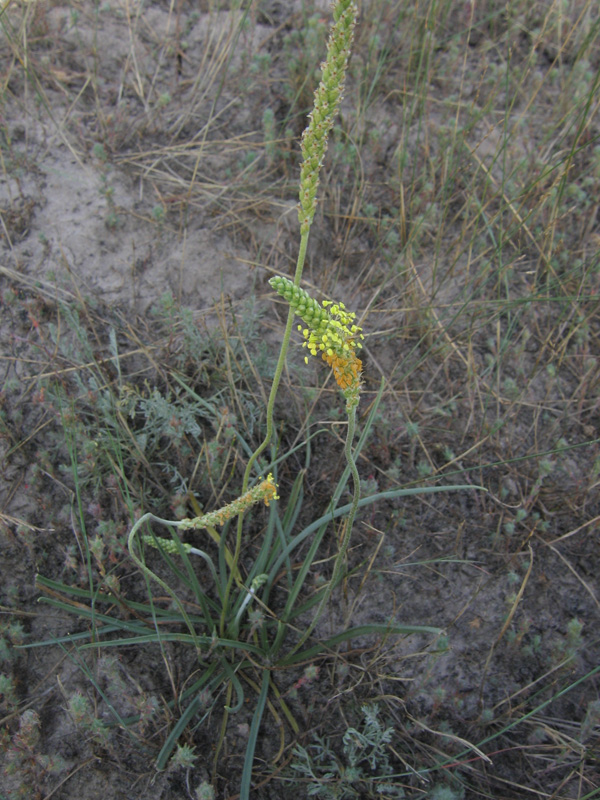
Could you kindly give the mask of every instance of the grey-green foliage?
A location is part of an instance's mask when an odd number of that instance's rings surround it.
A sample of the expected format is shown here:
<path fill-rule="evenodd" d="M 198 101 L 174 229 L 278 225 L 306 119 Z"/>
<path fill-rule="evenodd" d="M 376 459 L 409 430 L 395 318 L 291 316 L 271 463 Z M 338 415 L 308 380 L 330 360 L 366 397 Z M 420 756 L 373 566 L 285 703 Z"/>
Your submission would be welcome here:
<path fill-rule="evenodd" d="M 74 304 L 58 303 L 58 309 L 63 321 L 62 327 L 53 322 L 49 322 L 47 327 L 52 341 L 60 353 L 77 364 L 83 364 L 94 360 L 94 350 L 87 331 L 81 320 L 80 309 Z M 65 335 L 65 329 L 69 331 L 69 335 Z"/>
<path fill-rule="evenodd" d="M 205 330 L 196 323 L 192 309 L 179 304 L 170 292 L 166 292 L 160 298 L 158 302 L 151 310 L 151 314 L 158 319 L 160 323 L 164 324 L 167 330 L 178 332 L 182 340 L 182 345 L 172 357 L 174 366 L 181 368 L 192 358 L 198 361 L 206 351 L 209 339 Z"/>
<path fill-rule="evenodd" d="M 267 162 L 270 166 L 276 158 L 277 150 L 276 140 L 277 136 L 276 123 L 274 112 L 271 108 L 266 108 L 263 114 L 263 128 L 265 152 Z"/>
<path fill-rule="evenodd" d="M 464 790 L 460 787 L 454 788 L 449 785 L 444 783 L 445 784 L 436 784 L 429 794 L 427 796 L 428 800 L 463 800 L 464 796 Z"/>
<path fill-rule="evenodd" d="M 162 436 L 167 436 L 179 445 L 186 434 L 200 439 L 202 433 L 202 429 L 198 422 L 198 418 L 207 416 L 206 408 L 197 403 L 190 402 L 181 399 L 178 393 L 164 395 L 155 386 L 147 397 L 142 397 L 139 401 L 139 406 L 143 413 L 146 421 L 143 433 L 143 444 L 145 449 L 148 437 L 153 439 Z"/>
<path fill-rule="evenodd" d="M 107 382 L 105 369 L 97 357 L 98 335 L 94 346 L 82 312 L 70 306 L 59 306 L 64 325 L 50 325 L 51 339 L 63 357 L 80 366 L 60 382 L 44 380 L 46 395 L 60 415 L 76 453 L 78 480 L 99 482 L 119 464 L 126 475 L 141 459 L 168 474 L 171 487 L 181 493 L 187 492 L 187 459 L 194 457 L 206 447 L 208 465 L 220 474 L 228 454 L 231 440 L 239 429 L 237 419 L 229 409 L 235 405 L 241 411 L 244 434 L 250 437 L 262 418 L 252 388 L 257 374 L 268 377 L 273 371 L 267 343 L 257 334 L 261 311 L 253 294 L 239 305 L 232 333 L 210 333 L 196 321 L 193 311 L 180 305 L 167 293 L 155 311 L 159 329 L 169 330 L 169 363 L 175 373 L 184 372 L 191 388 L 180 386 L 175 380 L 157 387 L 147 381 L 143 387 L 123 372 L 117 330 L 109 328 L 107 345 L 115 380 Z M 67 458 L 60 471 L 71 473 L 73 466 Z M 210 397 L 205 400 L 195 390 Z"/>
<path fill-rule="evenodd" d="M 305 786 L 308 782 L 308 796 L 322 798 L 326 800 L 344 800 L 348 798 L 361 798 L 380 797 L 401 798 L 405 796 L 402 788 L 392 782 L 394 772 L 389 757 L 389 745 L 395 732 L 393 727 L 384 727 L 380 719 L 380 711 L 377 704 L 361 706 L 363 718 L 361 726 L 348 728 L 343 736 L 341 756 L 332 749 L 330 741 L 315 734 L 313 742 L 307 749 L 297 744 L 291 766 Z"/>
<path fill-rule="evenodd" d="M 251 293 L 242 301 L 239 314 L 236 318 L 236 325 L 240 336 L 232 335 L 230 339 L 231 348 L 237 359 L 240 371 L 237 379 L 247 377 L 253 382 L 244 348 L 251 353 L 253 366 L 261 377 L 271 381 L 274 376 L 276 361 L 273 355 L 273 347 L 264 339 L 264 328 L 261 328 L 261 322 L 264 312 L 259 303 L 255 294 Z"/>
<path fill-rule="evenodd" d="M 51 779 L 56 784 L 58 775 L 68 767 L 61 757 L 56 755 L 47 755 L 41 752 L 41 721 L 37 711 L 28 708 L 20 716 L 17 730 L 0 738 L 0 799 L 5 800 L 20 800 L 25 797 L 49 797 Z"/>
<path fill-rule="evenodd" d="M 252 384 L 256 381 L 246 354 L 251 353 L 252 363 L 260 376 L 271 379 L 274 372 L 274 361 L 271 347 L 264 339 L 261 319 L 264 313 L 254 293 L 249 294 L 236 309 L 231 309 L 234 314 L 234 327 L 226 336 L 220 327 L 210 332 L 195 319 L 193 310 L 176 302 L 171 293 L 166 292 L 150 312 L 178 343 L 169 356 L 171 366 L 184 370 L 192 365 L 215 372 L 222 364 L 227 364 L 234 382 L 246 379 Z"/>

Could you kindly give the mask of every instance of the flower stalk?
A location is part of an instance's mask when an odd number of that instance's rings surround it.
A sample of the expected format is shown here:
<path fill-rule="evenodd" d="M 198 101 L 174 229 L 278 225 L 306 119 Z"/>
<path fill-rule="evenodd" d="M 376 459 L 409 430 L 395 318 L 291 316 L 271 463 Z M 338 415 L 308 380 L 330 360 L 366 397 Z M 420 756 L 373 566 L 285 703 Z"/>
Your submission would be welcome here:
<path fill-rule="evenodd" d="M 184 530 L 213 527 L 217 525 L 222 526 L 230 519 L 244 512 L 251 506 L 261 501 L 268 507 L 272 500 L 278 500 L 277 487 L 274 482 L 273 475 L 269 472 L 267 478 L 235 500 L 218 510 L 204 514 L 194 518 L 184 518 L 177 523 L 177 527 Z"/>
<path fill-rule="evenodd" d="M 298 650 L 311 634 L 323 612 L 341 575 L 350 541 L 354 521 L 360 496 L 360 481 L 352 450 L 356 426 L 356 412 L 360 397 L 362 363 L 355 352 L 362 347 L 361 341 L 364 337 L 361 328 L 354 323 L 355 314 L 347 310 L 343 303 L 324 301 L 321 305 L 304 290 L 285 277 L 275 276 L 268 283 L 289 303 L 291 312 L 300 317 L 307 327 L 297 326 L 305 340 L 303 344 L 313 356 L 320 356 L 332 368 L 334 376 L 346 400 L 348 423 L 344 453 L 353 479 L 353 497 L 350 512 L 346 520 L 341 542 L 335 561 L 332 576 L 324 590 L 313 620 L 294 647 L 294 651 Z"/>
<path fill-rule="evenodd" d="M 302 277 L 310 230 L 316 208 L 316 196 L 319 180 L 319 176 L 327 146 L 328 137 L 338 110 L 342 95 L 358 9 L 355 0 L 337 0 L 333 7 L 334 24 L 329 35 L 326 58 L 322 65 L 322 78 L 314 96 L 313 110 L 309 117 L 309 123 L 303 134 L 301 145 L 303 158 L 299 194 L 299 220 L 301 237 L 293 284 L 298 288 Z M 294 311 L 290 309 L 287 320 L 267 405 L 265 438 L 251 456 L 246 467 L 242 484 L 242 492 L 246 491 L 252 469 L 259 456 L 270 445 L 274 428 L 273 416 L 275 402 L 288 350 L 294 315 Z M 242 540 L 243 512 L 238 517 L 235 548 L 233 556 L 234 565 L 236 569 L 241 554 Z M 225 608 L 233 582 L 233 573 L 231 571 L 225 592 Z M 221 631 L 225 626 L 225 613 L 221 617 Z M 358 404 L 357 394 L 350 402 Z"/>

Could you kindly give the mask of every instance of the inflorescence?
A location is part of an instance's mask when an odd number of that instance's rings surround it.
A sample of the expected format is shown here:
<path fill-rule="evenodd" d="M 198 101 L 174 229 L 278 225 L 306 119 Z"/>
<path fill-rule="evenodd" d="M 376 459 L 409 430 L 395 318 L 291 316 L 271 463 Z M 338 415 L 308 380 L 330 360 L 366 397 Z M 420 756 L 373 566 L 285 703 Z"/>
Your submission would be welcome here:
<path fill-rule="evenodd" d="M 357 15 L 357 6 L 353 0 L 338 0 L 334 9 L 334 24 L 329 38 L 326 58 L 322 65 L 322 79 L 315 93 L 313 110 L 303 135 L 301 144 L 303 159 L 301 170 L 299 219 L 302 235 L 308 231 L 312 222 L 316 207 L 316 194 L 319 181 L 319 173 L 327 145 L 328 136 L 333 124 L 341 98 L 344 86 L 345 76 Z"/>
<path fill-rule="evenodd" d="M 227 505 L 219 509 L 192 519 L 187 518 L 180 521 L 177 526 L 182 529 L 194 529 L 221 526 L 230 519 L 245 511 L 252 505 L 262 500 L 268 507 L 271 500 L 278 500 L 277 487 L 273 480 L 273 476 L 269 473 L 266 479 L 262 481 L 243 495 Z"/>
<path fill-rule="evenodd" d="M 297 326 L 305 340 L 303 344 L 313 356 L 321 355 L 323 360 L 332 368 L 335 380 L 342 390 L 349 406 L 354 406 L 358 404 L 362 363 L 355 352 L 362 347 L 360 340 L 364 339 L 361 328 L 354 324 L 355 314 L 346 310 L 344 304 L 325 301 L 321 304 L 309 296 L 307 292 L 293 284 L 289 279 L 276 275 L 268 281 L 278 294 L 287 300 L 293 310 L 304 322 L 307 327 Z"/>

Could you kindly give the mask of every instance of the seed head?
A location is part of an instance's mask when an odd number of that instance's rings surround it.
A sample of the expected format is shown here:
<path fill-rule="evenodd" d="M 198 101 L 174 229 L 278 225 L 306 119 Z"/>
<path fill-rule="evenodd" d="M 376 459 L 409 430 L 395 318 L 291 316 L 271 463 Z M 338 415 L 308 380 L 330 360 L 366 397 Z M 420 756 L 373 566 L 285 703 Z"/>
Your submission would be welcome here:
<path fill-rule="evenodd" d="M 309 123 L 303 134 L 301 145 L 303 160 L 301 170 L 299 219 L 302 233 L 307 232 L 312 222 L 316 208 L 316 194 L 319 181 L 319 171 L 322 164 L 327 145 L 328 136 L 338 109 L 343 90 L 347 66 L 357 15 L 357 7 L 354 0 L 337 0 L 333 11 L 334 21 L 328 42 L 326 59 L 322 64 L 322 78 L 314 96 L 314 106 L 309 118 Z"/>

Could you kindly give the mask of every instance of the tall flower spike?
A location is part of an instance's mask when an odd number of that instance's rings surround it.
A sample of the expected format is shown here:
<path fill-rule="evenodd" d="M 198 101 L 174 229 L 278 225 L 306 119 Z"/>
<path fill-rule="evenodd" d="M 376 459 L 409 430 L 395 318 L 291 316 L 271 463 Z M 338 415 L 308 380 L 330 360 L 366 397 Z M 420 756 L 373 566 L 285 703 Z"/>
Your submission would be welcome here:
<path fill-rule="evenodd" d="M 303 344 L 313 356 L 321 355 L 322 359 L 332 368 L 334 376 L 346 399 L 348 409 L 358 405 L 362 364 L 355 351 L 362 347 L 361 341 L 364 337 L 361 328 L 354 324 L 355 314 L 346 310 L 344 304 L 325 301 L 321 305 L 305 291 L 286 278 L 276 275 L 268 281 L 278 294 L 287 300 L 293 310 L 305 323 L 307 327 L 297 326 L 305 340 Z"/>
<path fill-rule="evenodd" d="M 309 123 L 303 134 L 301 146 L 303 158 L 301 170 L 299 219 L 302 235 L 308 231 L 312 222 L 316 208 L 316 194 L 319 181 L 319 173 L 327 145 L 328 136 L 338 109 L 343 90 L 348 59 L 358 11 L 354 0 L 339 0 L 335 3 L 333 12 L 334 22 L 328 42 L 326 60 L 322 64 L 322 79 L 315 93 L 313 110 L 309 118 Z"/>

